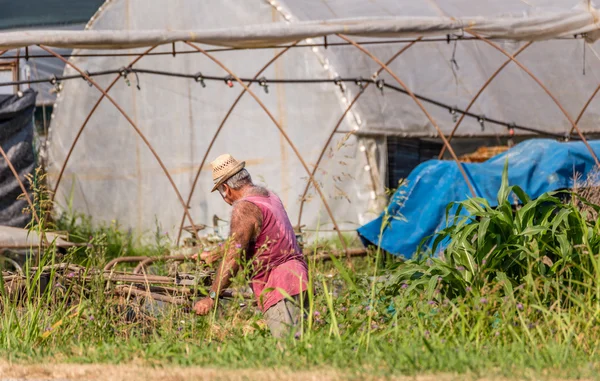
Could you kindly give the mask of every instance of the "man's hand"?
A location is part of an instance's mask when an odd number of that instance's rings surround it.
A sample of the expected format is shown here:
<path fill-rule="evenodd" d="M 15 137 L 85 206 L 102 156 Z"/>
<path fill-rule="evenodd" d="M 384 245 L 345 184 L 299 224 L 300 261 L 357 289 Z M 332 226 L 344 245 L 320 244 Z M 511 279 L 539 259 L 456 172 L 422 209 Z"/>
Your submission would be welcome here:
<path fill-rule="evenodd" d="M 214 306 L 214 300 L 209 297 L 207 297 L 198 301 L 194 306 L 194 310 L 197 315 L 199 315 L 203 316 L 208 314 Z"/>
<path fill-rule="evenodd" d="M 194 254 L 191 258 L 194 260 L 200 259 L 208 264 L 210 264 L 216 261 L 221 257 L 220 253 L 216 252 L 205 251 L 199 254 L 198 253 Z"/>

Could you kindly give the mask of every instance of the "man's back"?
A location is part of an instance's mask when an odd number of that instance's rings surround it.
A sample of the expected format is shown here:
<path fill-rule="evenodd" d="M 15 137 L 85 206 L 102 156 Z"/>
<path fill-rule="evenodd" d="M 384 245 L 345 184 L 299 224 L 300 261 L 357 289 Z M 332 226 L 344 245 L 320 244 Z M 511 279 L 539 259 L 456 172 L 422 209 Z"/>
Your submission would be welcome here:
<path fill-rule="evenodd" d="M 253 214 L 257 215 L 256 210 L 260 211 L 260 228 L 256 235 L 253 247 L 250 248 L 249 258 L 252 258 L 255 270 L 257 271 L 256 276 L 260 276 L 271 268 L 293 259 L 304 260 L 298 245 L 293 228 L 281 200 L 273 193 L 261 187 L 260 190 L 245 197 L 239 201 L 252 204 L 255 210 Z"/>
<path fill-rule="evenodd" d="M 252 204 L 253 214 L 258 215 L 256 211 L 260 212 L 260 229 L 248 255 L 251 265 L 252 288 L 263 312 L 284 299 L 284 295 L 278 291 L 283 290 L 289 295 L 296 295 L 306 290 L 307 272 L 307 266 L 302 253 L 298 245 L 293 228 L 281 200 L 273 193 L 261 188 L 255 192 L 251 192 L 239 202 L 240 207 L 245 208 L 247 213 L 250 212 L 248 205 L 240 206 L 244 204 Z M 267 292 L 263 296 L 263 290 L 274 290 Z"/>

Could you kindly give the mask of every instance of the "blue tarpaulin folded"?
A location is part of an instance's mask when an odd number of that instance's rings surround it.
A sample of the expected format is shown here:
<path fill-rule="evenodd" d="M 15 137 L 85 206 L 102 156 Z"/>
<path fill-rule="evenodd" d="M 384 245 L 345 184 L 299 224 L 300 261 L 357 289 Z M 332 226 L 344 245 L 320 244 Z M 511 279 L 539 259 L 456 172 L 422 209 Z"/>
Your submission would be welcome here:
<path fill-rule="evenodd" d="M 382 249 L 393 254 L 411 258 L 423 240 L 433 236 L 438 231 L 446 227 L 445 214 L 448 203 L 466 200 L 471 194 L 465 181 L 454 161 L 431 160 L 423 163 L 413 170 L 409 176 L 405 185 L 398 189 L 392 198 L 385 212 L 377 219 L 359 228 L 358 232 L 363 241 L 375 245 L 381 244 Z M 478 196 L 487 199 L 491 206 L 497 206 L 497 194 L 500 187 L 505 163 L 508 157 L 508 168 L 509 185 L 519 185 L 533 200 L 546 192 L 573 187 L 575 173 L 580 174 L 585 178 L 596 165 L 590 152 L 582 142 L 563 143 L 546 139 L 532 139 L 519 144 L 509 150 L 482 163 L 463 163 L 464 168 Z M 600 141 L 590 141 L 589 143 L 597 156 L 600 156 Z M 382 231 L 382 222 L 387 214 L 389 221 Z"/>

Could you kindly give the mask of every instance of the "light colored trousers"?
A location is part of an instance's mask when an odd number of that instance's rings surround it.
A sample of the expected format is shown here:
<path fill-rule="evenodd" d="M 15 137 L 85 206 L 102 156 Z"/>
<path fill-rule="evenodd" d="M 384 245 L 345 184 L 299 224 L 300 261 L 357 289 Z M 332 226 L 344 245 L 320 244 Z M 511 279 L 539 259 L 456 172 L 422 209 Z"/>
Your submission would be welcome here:
<path fill-rule="evenodd" d="M 264 316 L 267 324 L 272 334 L 276 338 L 284 338 L 290 335 L 292 331 L 296 334 L 300 332 L 301 315 L 306 306 L 303 302 L 301 307 L 300 294 L 299 294 L 292 297 L 293 301 L 286 298 L 274 305 L 264 312 Z"/>

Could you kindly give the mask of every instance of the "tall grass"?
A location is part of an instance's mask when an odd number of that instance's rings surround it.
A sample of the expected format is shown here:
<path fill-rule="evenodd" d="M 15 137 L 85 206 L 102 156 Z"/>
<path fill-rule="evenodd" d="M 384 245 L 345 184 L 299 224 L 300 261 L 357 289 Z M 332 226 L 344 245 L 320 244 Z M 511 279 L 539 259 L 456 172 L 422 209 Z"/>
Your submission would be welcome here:
<path fill-rule="evenodd" d="M 513 375 L 594 376 L 599 368 L 598 350 L 600 346 L 599 223 L 579 208 L 579 201 L 596 211 L 599 207 L 576 195 L 567 200 L 552 192 L 532 201 L 517 187 L 510 187 L 505 176 L 496 208 L 477 198 L 456 205 L 470 213 L 467 217 L 455 212 L 449 216 L 450 225 L 438 236 L 436 251 L 444 243 L 442 259 L 422 253 L 420 260 L 380 264 L 383 252 L 376 248 L 365 258 L 356 259 L 351 270 L 342 259 L 325 262 L 309 261 L 309 304 L 301 336 L 281 341 L 273 340 L 261 317 L 248 302 L 240 299 L 224 301 L 208 317 L 197 317 L 181 307 L 164 307 L 150 301 L 114 297 L 99 278 L 66 288 L 59 286 L 68 273 L 57 270 L 46 279 L 52 287 L 40 288 L 41 271 L 33 271 L 23 286 L 25 294 L 15 296 L 1 287 L 0 346 L 5 356 L 14 360 L 96 362 L 143 362 L 156 365 L 201 365 L 239 368 L 258 367 L 283 367 L 295 369 L 332 367 L 357 377 L 392 374 L 445 371 L 467 373 Z M 63 224 L 80 237 L 93 237 L 88 246 L 68 253 L 61 261 L 83 261 L 90 267 L 99 267 L 113 256 L 132 252 L 154 254 L 164 249 L 162 242 L 149 247 L 136 247 L 116 224 L 96 230 L 81 219 Z M 50 246 L 42 257 L 42 265 L 56 262 L 56 249 Z M 233 282 L 237 287 L 245 284 L 244 273 Z M 513 207 L 514 195 L 520 199 L 520 208 Z"/>

